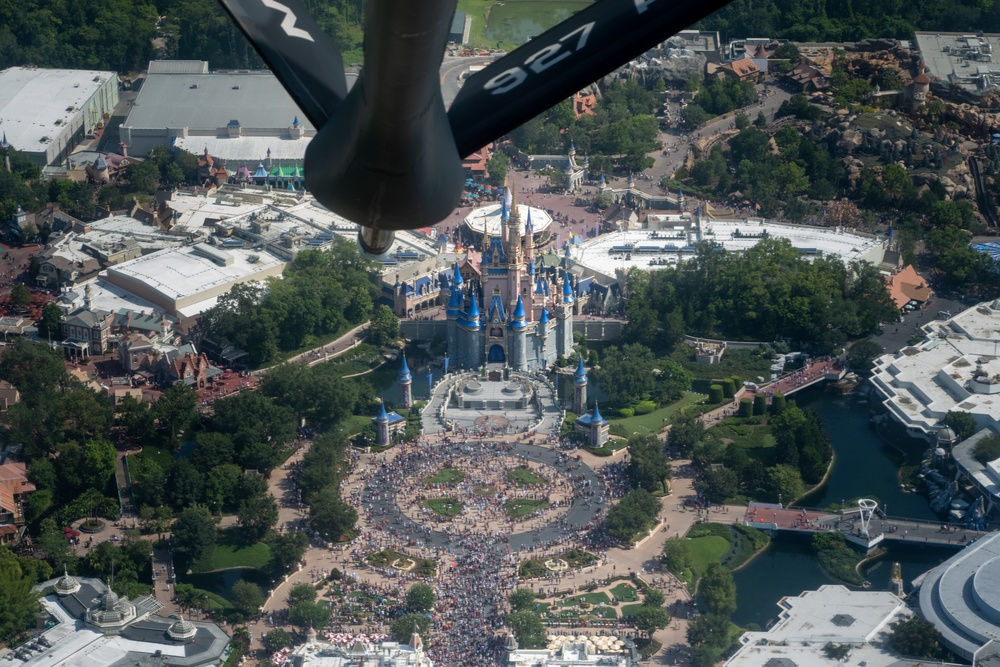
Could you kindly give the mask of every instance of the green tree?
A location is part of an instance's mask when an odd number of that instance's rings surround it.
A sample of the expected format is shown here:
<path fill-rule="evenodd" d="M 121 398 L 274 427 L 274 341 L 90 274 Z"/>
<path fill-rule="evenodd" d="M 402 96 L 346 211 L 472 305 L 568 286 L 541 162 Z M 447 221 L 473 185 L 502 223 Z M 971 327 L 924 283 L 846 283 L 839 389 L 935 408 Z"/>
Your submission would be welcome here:
<path fill-rule="evenodd" d="M 331 612 L 329 608 L 318 603 L 307 601 L 301 601 L 290 608 L 288 618 L 289 623 L 304 632 L 307 628 L 322 628 L 326 626 L 330 619 Z"/>
<path fill-rule="evenodd" d="M 973 453 L 975 459 L 985 465 L 990 462 L 1000 458 L 1000 435 L 991 433 L 976 443 Z"/>
<path fill-rule="evenodd" d="M 494 151 L 487 160 L 486 168 L 491 182 L 495 185 L 504 185 L 506 182 L 507 174 L 510 167 L 510 158 L 502 151 Z"/>
<path fill-rule="evenodd" d="M 303 559 L 308 543 L 308 537 L 304 532 L 294 531 L 273 535 L 268 542 L 271 550 L 271 556 L 266 568 L 267 572 L 276 579 L 293 570 Z"/>
<path fill-rule="evenodd" d="M 641 489 L 635 489 L 625 496 L 608 511 L 605 521 L 605 529 L 608 535 L 614 539 L 627 544 L 646 531 L 654 524 L 659 513 L 660 507 L 659 501 L 645 490 Z"/>
<path fill-rule="evenodd" d="M 290 633 L 280 628 L 276 628 L 265 634 L 262 638 L 262 642 L 269 653 L 273 653 L 279 651 L 284 648 L 294 646 L 294 639 Z"/>
<path fill-rule="evenodd" d="M 42 609 L 39 600 L 41 594 L 33 589 L 34 582 L 28 577 L 24 575 L 16 559 L 1 559 L 0 564 L 0 642 L 9 643 L 13 639 L 34 626 L 36 614 Z"/>
<path fill-rule="evenodd" d="M 125 168 L 125 177 L 130 183 L 130 190 L 135 193 L 150 194 L 155 194 L 159 185 L 160 172 L 157 166 L 151 161 L 133 161 Z"/>
<path fill-rule="evenodd" d="M 172 527 L 172 539 L 175 562 L 181 572 L 185 572 L 198 560 L 204 556 L 213 552 L 217 538 L 216 520 L 204 505 L 194 505 L 183 510 L 178 516 Z"/>
<path fill-rule="evenodd" d="M 61 570 L 65 566 L 76 562 L 76 558 L 71 552 L 69 541 L 59 528 L 53 519 L 43 519 L 40 525 L 40 531 L 37 540 L 37 544 L 54 570 Z"/>
<path fill-rule="evenodd" d="M 406 609 L 410 612 L 416 613 L 429 612 L 433 607 L 435 600 L 435 595 L 433 589 L 429 586 L 425 584 L 415 584 L 407 591 L 405 605 Z"/>
<path fill-rule="evenodd" d="M 634 487 L 639 487 L 651 492 L 658 490 L 671 478 L 672 472 L 670 461 L 664 453 L 659 439 L 654 435 L 633 435 L 629 440 L 628 448 L 629 454 L 629 461 L 626 468 L 626 474 Z"/>
<path fill-rule="evenodd" d="M 260 587 L 256 584 L 248 581 L 241 580 L 234 583 L 232 587 L 230 601 L 235 610 L 240 613 L 245 617 L 251 617 L 256 615 L 265 602 L 265 597 Z"/>
<path fill-rule="evenodd" d="M 278 523 L 279 511 L 278 505 L 273 496 L 265 494 L 244 500 L 240 503 L 237 515 L 238 524 L 246 539 L 250 541 L 259 541 Z"/>
<path fill-rule="evenodd" d="M 22 283 L 15 283 L 11 290 L 8 301 L 9 305 L 16 309 L 21 309 L 27 306 L 31 301 L 31 293 L 28 287 Z"/>
<path fill-rule="evenodd" d="M 371 323 L 369 328 L 368 339 L 372 344 L 379 346 L 386 345 L 398 339 L 399 335 L 399 319 L 387 305 L 380 304 L 375 310 L 372 316 Z"/>
<path fill-rule="evenodd" d="M 125 395 L 115 408 L 114 425 L 118 435 L 119 443 L 130 445 L 136 445 L 147 442 L 155 435 L 155 420 L 149 404 L 143 401 L 137 400 L 130 395 Z"/>
<path fill-rule="evenodd" d="M 167 388 L 159 397 L 153 405 L 153 414 L 161 426 L 168 430 L 171 443 L 176 446 L 179 434 L 184 431 L 193 423 L 197 416 L 197 394 L 192 388 L 182 383 L 177 383 Z"/>
<path fill-rule="evenodd" d="M 695 415 L 684 413 L 675 413 L 672 419 L 671 426 L 667 439 L 668 446 L 682 456 L 689 456 L 696 444 L 702 441 L 704 437 L 705 429 L 703 422 Z"/>
<path fill-rule="evenodd" d="M 36 324 L 38 330 L 39 338 L 55 341 L 62 340 L 62 336 L 60 322 L 63 313 L 55 303 L 47 303 L 42 310 L 42 315 Z"/>
<path fill-rule="evenodd" d="M 975 419 L 972 414 L 964 411 L 948 411 L 945 416 L 944 420 L 944 424 L 952 429 L 960 440 L 965 440 L 972 436 L 977 430 L 977 425 Z"/>
<path fill-rule="evenodd" d="M 770 487 L 774 496 L 780 494 L 785 503 L 789 503 L 798 498 L 804 493 L 804 487 L 801 476 L 798 470 L 790 465 L 780 464 L 767 469 Z"/>
<path fill-rule="evenodd" d="M 331 487 L 323 490 L 315 494 L 309 499 L 311 523 L 313 528 L 327 541 L 336 542 L 348 531 L 352 529 L 359 517 L 355 508 L 343 501 L 336 489 Z"/>
<path fill-rule="evenodd" d="M 635 620 L 635 627 L 650 636 L 656 631 L 664 628 L 669 624 L 670 616 L 666 609 L 661 606 L 654 606 L 643 604 L 634 612 Z"/>
<path fill-rule="evenodd" d="M 696 128 L 702 125 L 709 117 L 705 110 L 699 104 L 689 103 L 681 110 L 680 114 L 683 121 L 692 128 Z"/>
<path fill-rule="evenodd" d="M 594 374 L 615 405 L 622 406 L 641 400 L 654 389 L 655 379 L 652 371 L 655 365 L 651 349 L 641 344 L 628 344 L 621 347 L 608 347 L 604 353 L 600 370 Z"/>
<path fill-rule="evenodd" d="M 891 624 L 891 631 L 889 637 L 890 646 L 901 655 L 908 657 L 931 660 L 945 659 L 948 653 L 941 644 L 941 634 L 933 624 L 923 618 L 914 615 L 908 618 L 898 620 Z"/>
<path fill-rule="evenodd" d="M 391 634 L 396 641 L 402 643 L 408 643 L 414 633 L 419 634 L 425 643 L 430 634 L 430 626 L 431 620 L 421 613 L 407 613 L 394 620 L 390 626 Z"/>
<path fill-rule="evenodd" d="M 659 590 L 654 588 L 650 588 L 644 593 L 643 604 L 654 607 L 662 607 L 666 601 L 666 596 Z"/>
<path fill-rule="evenodd" d="M 535 608 L 535 601 L 536 597 L 534 592 L 527 588 L 517 588 L 511 595 L 511 607 L 513 611 L 533 611 Z"/>
<path fill-rule="evenodd" d="M 679 577 L 682 577 L 687 569 L 691 567 L 692 561 L 692 557 L 690 547 L 685 538 L 677 537 L 672 537 L 667 539 L 664 543 L 661 555 L 661 561 L 668 570 Z"/>
<path fill-rule="evenodd" d="M 301 583 L 294 586 L 291 590 L 286 600 L 286 604 L 290 608 L 301 602 L 315 602 L 317 595 L 317 590 L 312 586 L 305 583 Z"/>
<path fill-rule="evenodd" d="M 851 367 L 860 370 L 869 370 L 872 366 L 875 360 L 884 353 L 882 346 L 870 339 L 866 339 L 852 344 L 848 351 L 848 361 Z"/>
<path fill-rule="evenodd" d="M 543 649 L 547 642 L 545 627 L 537 615 L 529 611 L 515 611 L 508 614 L 505 618 L 505 623 L 513 633 L 521 649 Z"/>
<path fill-rule="evenodd" d="M 713 563 L 709 565 L 699 583 L 698 593 L 704 604 L 704 608 L 707 613 L 716 614 L 727 617 L 731 616 L 736 611 L 736 588 L 732 574 L 729 569 L 719 563 Z"/>

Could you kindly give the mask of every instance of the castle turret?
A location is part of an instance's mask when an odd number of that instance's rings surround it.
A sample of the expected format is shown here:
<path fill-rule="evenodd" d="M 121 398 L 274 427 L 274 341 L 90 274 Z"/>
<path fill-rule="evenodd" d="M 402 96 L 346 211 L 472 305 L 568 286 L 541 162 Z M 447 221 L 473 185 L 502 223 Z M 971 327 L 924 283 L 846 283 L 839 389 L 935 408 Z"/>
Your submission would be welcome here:
<path fill-rule="evenodd" d="M 465 361 L 466 368 L 477 368 L 482 365 L 484 352 L 482 343 L 480 313 L 474 292 L 471 298 L 469 310 L 458 319 L 458 327 L 462 341 L 461 347 L 465 349 L 468 355 Z"/>
<path fill-rule="evenodd" d="M 412 378 L 404 352 L 402 356 L 402 361 L 398 381 L 401 386 L 402 394 L 402 404 L 404 408 L 408 409 L 412 407 L 412 392 L 411 390 Z"/>
<path fill-rule="evenodd" d="M 384 402 L 381 402 L 379 413 L 373 420 L 376 433 L 376 443 L 381 447 L 385 447 L 390 443 L 389 432 L 389 419 L 385 407 Z"/>
<path fill-rule="evenodd" d="M 462 309 L 464 305 L 464 300 L 462 288 L 463 279 L 459 270 L 459 265 L 456 260 L 452 279 L 450 299 L 446 307 L 447 325 L 447 342 L 449 351 L 453 354 L 455 363 L 461 368 L 464 360 L 463 354 L 458 342 L 459 337 L 458 320 L 462 314 Z"/>
<path fill-rule="evenodd" d="M 521 297 L 518 295 L 515 308 L 509 326 L 511 331 L 508 363 L 511 368 L 518 371 L 527 371 L 527 325 L 525 321 L 526 315 Z"/>
<path fill-rule="evenodd" d="M 563 273 L 563 284 L 562 297 L 556 311 L 556 354 L 560 357 L 567 356 L 573 347 L 573 305 L 575 301 L 568 273 Z"/>
<path fill-rule="evenodd" d="M 586 411 L 587 403 L 587 391 L 588 379 L 582 356 L 581 355 L 576 372 L 574 374 L 574 391 L 573 412 L 578 415 L 582 414 Z"/>
<path fill-rule="evenodd" d="M 590 434 L 589 439 L 591 447 L 596 448 L 601 447 L 608 439 L 608 433 L 609 429 L 608 422 L 600 415 L 598 403 L 595 400 L 595 404 L 590 421 Z"/>

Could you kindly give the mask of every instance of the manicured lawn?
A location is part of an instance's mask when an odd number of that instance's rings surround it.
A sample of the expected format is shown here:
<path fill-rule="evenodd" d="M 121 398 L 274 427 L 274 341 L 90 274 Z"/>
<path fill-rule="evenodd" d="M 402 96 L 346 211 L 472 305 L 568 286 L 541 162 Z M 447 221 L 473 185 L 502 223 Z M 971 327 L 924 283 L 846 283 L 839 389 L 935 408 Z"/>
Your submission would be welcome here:
<path fill-rule="evenodd" d="M 637 433 L 644 435 L 661 431 L 667 425 L 670 417 L 677 411 L 706 399 L 705 395 L 693 392 L 685 392 L 684 396 L 677 402 L 657 409 L 645 415 L 639 415 L 622 419 L 610 419 L 611 425 L 620 425 L 628 434 Z"/>
<path fill-rule="evenodd" d="M 517 499 L 507 502 L 504 506 L 505 510 L 511 517 L 516 519 L 524 517 L 548 505 L 545 501 L 541 500 L 525 499 Z"/>
<path fill-rule="evenodd" d="M 617 611 L 612 607 L 606 607 L 604 608 L 598 608 L 590 610 L 593 616 L 607 620 L 613 620 L 617 618 Z"/>
<path fill-rule="evenodd" d="M 269 546 L 264 543 L 255 543 L 247 544 L 240 539 L 234 529 L 220 531 L 219 541 L 211 554 L 198 561 L 192 568 L 195 573 L 235 567 L 263 568 L 268 562 L 271 554 Z"/>
<path fill-rule="evenodd" d="M 443 468 L 434 474 L 423 479 L 423 483 L 428 485 L 447 484 L 455 484 L 465 479 L 465 473 L 461 470 L 454 468 Z"/>
<path fill-rule="evenodd" d="M 463 504 L 454 498 L 436 498 L 423 501 L 424 506 L 441 516 L 450 518 L 456 516 L 463 509 Z"/>
<path fill-rule="evenodd" d="M 410 561 L 414 561 L 414 567 L 408 572 L 429 576 L 433 576 L 436 572 L 437 565 L 435 560 L 429 559 L 425 559 L 407 555 L 401 552 L 387 549 L 370 555 L 365 559 L 375 567 L 385 568 L 392 567 L 392 564 L 398 560 L 403 563 Z M 362 598 L 364 594 L 357 591 L 346 596 L 349 598 Z"/>
<path fill-rule="evenodd" d="M 520 467 L 512 470 L 507 473 L 507 479 L 512 482 L 521 486 L 533 486 L 546 484 L 547 480 L 530 469 L 525 467 Z"/>
<path fill-rule="evenodd" d="M 623 618 L 627 618 L 635 615 L 635 614 L 642 606 L 642 604 L 633 604 L 629 605 L 625 605 L 620 609 L 620 613 Z"/>
<path fill-rule="evenodd" d="M 699 579 L 707 569 L 710 564 L 720 562 L 721 557 L 729 551 L 730 542 L 719 536 L 711 535 L 687 540 L 689 545 L 692 567 L 695 580 Z"/>
<path fill-rule="evenodd" d="M 637 590 L 633 586 L 623 583 L 614 587 L 610 592 L 614 597 L 616 599 L 622 602 L 635 602 L 639 600 L 639 596 Z"/>
<path fill-rule="evenodd" d="M 351 415 L 338 424 L 346 435 L 351 436 L 356 435 L 362 432 L 365 426 L 372 423 L 372 417 L 365 415 Z"/>
<path fill-rule="evenodd" d="M 603 603 L 610 603 L 611 601 L 607 594 L 603 592 L 598 592 L 596 593 L 588 593 L 575 596 L 559 602 L 560 605 L 566 607 L 578 605 L 581 602 L 586 602 L 592 605 Z"/>

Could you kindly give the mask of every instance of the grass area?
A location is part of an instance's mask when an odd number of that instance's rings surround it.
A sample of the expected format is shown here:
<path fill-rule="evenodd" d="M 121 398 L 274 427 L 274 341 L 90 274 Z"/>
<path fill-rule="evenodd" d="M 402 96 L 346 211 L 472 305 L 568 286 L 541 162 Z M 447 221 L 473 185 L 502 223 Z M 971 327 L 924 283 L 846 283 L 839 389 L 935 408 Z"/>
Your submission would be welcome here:
<path fill-rule="evenodd" d="M 723 537 L 712 535 L 690 539 L 688 541 L 691 557 L 691 565 L 694 581 L 698 580 L 712 563 L 717 563 L 730 550 L 730 542 Z"/>
<path fill-rule="evenodd" d="M 219 595 L 202 589 L 196 588 L 189 584 L 177 583 L 175 589 L 176 598 L 184 604 L 194 606 L 205 611 L 222 612 L 230 608 L 230 604 L 226 599 Z"/>
<path fill-rule="evenodd" d="M 635 602 L 639 600 L 639 595 L 637 590 L 633 586 L 623 583 L 612 588 L 610 592 L 615 599 L 622 602 Z"/>
<path fill-rule="evenodd" d="M 573 549 L 560 553 L 552 557 L 554 559 L 561 559 L 567 562 L 570 569 L 581 569 L 586 567 L 597 561 L 597 556 L 589 552 L 578 549 Z M 524 561 L 519 565 L 518 572 L 518 576 L 522 578 L 534 578 L 544 576 L 551 573 L 545 566 L 545 562 L 550 559 L 544 558 L 542 559 L 531 559 Z"/>
<path fill-rule="evenodd" d="M 706 395 L 688 391 L 684 392 L 684 396 L 676 402 L 659 408 L 645 415 L 637 415 L 627 418 L 610 420 L 612 427 L 619 426 L 624 428 L 626 437 L 634 433 L 638 433 L 644 435 L 661 431 L 667 424 L 674 413 L 707 399 Z"/>
<path fill-rule="evenodd" d="M 620 608 L 620 613 L 623 618 L 628 618 L 634 616 L 636 613 L 643 605 L 641 603 L 637 604 L 624 605 Z"/>
<path fill-rule="evenodd" d="M 267 363 L 267 368 L 279 365 L 303 352 L 325 345 L 338 339 L 352 329 L 355 325 L 350 323 L 347 327 L 340 331 L 319 337 L 307 337 L 305 344 L 301 347 L 295 350 L 287 351 L 278 351 Z M 356 350 L 368 344 L 360 344 Z M 348 352 L 344 354 L 349 357 L 352 353 Z"/>
<path fill-rule="evenodd" d="M 267 564 L 270 559 L 271 553 L 270 547 L 264 543 L 247 543 L 240 538 L 235 528 L 220 531 L 219 540 L 213 551 L 192 565 L 193 572 L 198 573 L 227 568 L 242 567 L 261 568 Z"/>
<path fill-rule="evenodd" d="M 134 482 L 138 477 L 141 467 L 143 461 L 151 461 L 157 464 L 161 469 L 165 471 L 172 465 L 174 458 L 173 454 L 168 448 L 145 444 L 141 452 L 127 456 L 127 462 L 132 479 Z"/>
<path fill-rule="evenodd" d="M 386 549 L 382 551 L 371 554 L 366 559 L 372 566 L 382 568 L 389 568 L 397 560 L 401 562 L 413 561 L 415 564 L 413 568 L 407 571 L 411 573 L 427 576 L 435 576 L 437 571 L 437 563 L 432 559 L 427 559 L 410 556 L 401 552 Z M 348 595 L 348 598 L 355 597 L 363 597 L 364 593 L 360 591 L 355 591 Z"/>
<path fill-rule="evenodd" d="M 611 598 L 604 592 L 586 593 L 568 598 L 559 602 L 559 606 L 578 606 L 582 601 L 591 605 L 595 605 L 603 603 L 607 604 L 611 602 Z"/>
<path fill-rule="evenodd" d="M 515 499 L 505 503 L 504 508 L 510 517 L 517 519 L 525 517 L 542 508 L 546 507 L 548 504 L 545 500 L 523 499 Z"/>
<path fill-rule="evenodd" d="M 352 415 L 339 422 L 338 426 L 342 428 L 344 433 L 349 436 L 353 436 L 361 433 L 366 426 L 372 423 L 372 417 L 365 415 Z"/>
<path fill-rule="evenodd" d="M 437 514 L 444 517 L 451 518 L 455 516 L 461 512 L 463 508 L 463 504 L 459 501 L 453 498 L 435 498 L 423 501 L 423 505 Z"/>
<path fill-rule="evenodd" d="M 434 485 L 443 484 L 448 485 L 457 484 L 465 479 L 465 474 L 462 470 L 455 468 L 443 468 L 432 475 L 423 479 L 423 484 Z"/>
<path fill-rule="evenodd" d="M 519 467 L 512 470 L 507 473 L 507 479 L 513 483 L 522 486 L 534 486 L 543 485 L 548 482 L 545 478 L 526 467 Z"/>

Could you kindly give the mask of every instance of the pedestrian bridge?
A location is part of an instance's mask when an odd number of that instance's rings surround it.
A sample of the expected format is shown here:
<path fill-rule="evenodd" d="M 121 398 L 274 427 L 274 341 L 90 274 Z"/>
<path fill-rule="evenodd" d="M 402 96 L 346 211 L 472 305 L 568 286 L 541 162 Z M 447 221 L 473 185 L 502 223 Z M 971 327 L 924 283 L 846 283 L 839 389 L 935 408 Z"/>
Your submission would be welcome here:
<path fill-rule="evenodd" d="M 836 511 L 810 508 L 786 508 L 780 504 L 751 502 L 746 509 L 742 524 L 773 534 L 778 532 L 807 533 L 840 532 L 850 542 L 870 552 L 889 541 L 952 547 L 962 547 L 983 533 L 979 531 L 965 529 L 940 522 L 887 516 L 872 502 L 873 506 L 867 509 L 859 507 Z"/>

